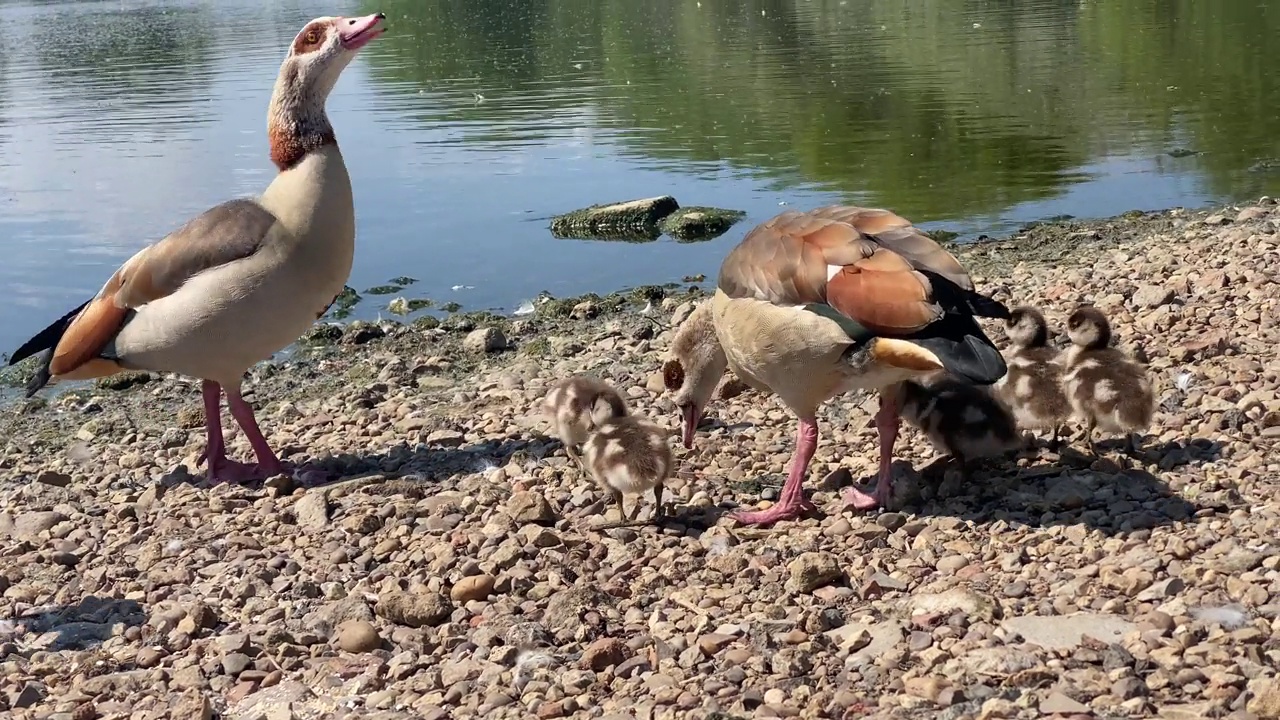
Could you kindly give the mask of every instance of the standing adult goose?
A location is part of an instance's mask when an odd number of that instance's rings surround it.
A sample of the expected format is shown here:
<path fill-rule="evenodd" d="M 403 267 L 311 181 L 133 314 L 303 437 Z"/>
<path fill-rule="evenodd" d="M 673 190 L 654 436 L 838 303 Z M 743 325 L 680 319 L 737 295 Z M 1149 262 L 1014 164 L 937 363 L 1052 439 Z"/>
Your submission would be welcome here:
<path fill-rule="evenodd" d="M 259 429 L 252 409 L 241 396 L 241 381 L 247 369 L 293 342 L 322 315 L 343 289 L 353 263 L 355 222 L 351 182 L 325 109 L 328 94 L 357 52 L 384 32 L 384 13 L 355 18 L 322 17 L 309 21 L 295 37 L 280 68 L 268 109 L 269 156 L 280 171 L 260 197 L 234 199 L 215 206 L 126 260 L 95 296 L 33 337 L 12 355 L 10 365 L 41 352 L 41 367 L 26 389 L 29 397 L 53 379 L 88 379 L 132 369 L 171 372 L 201 379 L 207 434 L 208 477 L 215 481 L 245 481 L 279 474 L 284 468 Z M 221 394 L 225 392 L 231 413 L 251 444 L 258 463 L 243 464 L 227 458 L 221 423 Z"/>
<path fill-rule="evenodd" d="M 746 384 L 776 394 L 799 419 L 795 455 L 778 503 L 767 510 L 735 515 L 742 523 L 765 524 L 796 517 L 813 505 L 802 496 L 802 481 L 817 444 L 817 408 L 830 398 L 860 388 L 880 391 L 904 380 L 944 370 L 975 384 L 991 385 L 1007 372 L 1003 358 L 975 320 L 975 316 L 1007 318 L 1005 305 L 975 292 L 970 277 L 955 257 L 903 218 L 887 210 L 830 205 L 806 212 L 788 210 L 755 227 L 724 259 L 709 310 L 714 333 L 687 331 L 684 345 L 719 342 L 723 352 L 697 348 L 674 349 L 664 368 L 664 378 L 680 399 L 685 441 L 690 440 L 709 397 L 707 375 L 719 376 L 728 365 Z M 899 409 L 892 393 L 882 396 L 876 423 L 880 442 L 879 475 L 874 495 L 850 488 L 846 501 L 860 510 L 886 504 L 891 494 L 891 457 L 899 426 Z"/>

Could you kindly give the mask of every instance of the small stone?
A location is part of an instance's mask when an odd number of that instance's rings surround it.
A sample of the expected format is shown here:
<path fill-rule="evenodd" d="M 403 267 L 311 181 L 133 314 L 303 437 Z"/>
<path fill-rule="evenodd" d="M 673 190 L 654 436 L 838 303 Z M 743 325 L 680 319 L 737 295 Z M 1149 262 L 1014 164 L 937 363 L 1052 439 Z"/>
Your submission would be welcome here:
<path fill-rule="evenodd" d="M 1155 308 L 1171 303 L 1175 296 L 1175 291 L 1170 287 L 1155 285 L 1142 285 L 1133 293 L 1132 300 L 1135 305 L 1140 308 Z"/>
<path fill-rule="evenodd" d="M 69 474 L 53 471 L 43 471 L 37 476 L 36 481 L 43 484 L 58 487 L 67 487 L 72 483 L 72 478 Z"/>
<path fill-rule="evenodd" d="M 1247 705 L 1246 710 L 1250 713 L 1266 720 L 1275 720 L 1280 719 L 1280 678 L 1271 678 L 1260 680 L 1250 684 L 1252 696 Z"/>
<path fill-rule="evenodd" d="M 455 602 L 467 602 L 477 600 L 485 600 L 493 590 L 497 579 L 491 575 L 475 575 L 462 578 L 451 587 L 450 595 Z"/>
<path fill-rule="evenodd" d="M 47 692 L 45 688 L 42 684 L 35 682 L 26 682 L 21 689 L 12 699 L 11 704 L 13 708 L 19 709 L 32 707 L 42 701 L 45 697 Z"/>
<path fill-rule="evenodd" d="M 601 672 L 611 666 L 619 665 L 630 657 L 631 653 L 626 644 L 615 638 L 602 638 L 592 643 L 584 652 L 581 661 L 584 667 L 597 672 Z"/>
<path fill-rule="evenodd" d="M 713 633 L 701 635 L 697 642 L 699 648 L 705 656 L 710 657 L 714 656 L 735 640 L 734 636 L 725 634 Z"/>
<path fill-rule="evenodd" d="M 843 577 L 843 573 L 835 556 L 825 552 L 804 552 L 788 565 L 790 575 L 789 586 L 795 591 L 801 593 L 809 593 L 821 587 L 836 583 Z"/>
<path fill-rule="evenodd" d="M 952 575 L 968 565 L 968 559 L 960 555 L 951 555 L 939 559 L 936 564 L 936 568 L 939 572 Z"/>
<path fill-rule="evenodd" d="M 225 674 L 234 677 L 236 677 L 248 667 L 252 662 L 251 658 L 242 653 L 237 652 L 226 655 L 220 660 Z"/>
<path fill-rule="evenodd" d="M 1039 709 L 1042 714 L 1051 715 L 1057 714 L 1061 715 L 1082 714 L 1091 712 L 1089 707 L 1060 692 L 1054 691 L 1039 703 Z"/>
<path fill-rule="evenodd" d="M 902 513 L 894 512 L 886 512 L 879 515 L 876 519 L 877 524 L 892 532 L 898 530 L 906 524 L 906 518 Z"/>
<path fill-rule="evenodd" d="M 317 490 L 311 490 L 302 496 L 294 506 L 294 513 L 299 525 L 305 528 L 316 529 L 322 529 L 328 527 L 329 517 L 329 510 L 328 501 L 324 492 Z"/>
<path fill-rule="evenodd" d="M 463 347 L 472 353 L 490 353 L 502 350 L 507 347 L 507 340 L 499 329 L 491 327 L 475 329 L 468 334 L 463 341 Z"/>
<path fill-rule="evenodd" d="M 458 447 L 465 443 L 466 439 L 463 433 L 451 429 L 443 428 L 429 432 L 424 440 L 427 445 L 431 445 L 452 448 Z"/>
<path fill-rule="evenodd" d="M 1178 577 L 1172 577 L 1164 580 L 1155 582 L 1137 595 L 1136 599 L 1143 602 L 1161 600 L 1174 597 L 1183 591 L 1186 587 L 1186 582 Z"/>
<path fill-rule="evenodd" d="M 410 627 L 436 626 L 448 618 L 453 610 L 450 600 L 442 595 L 435 593 L 412 594 L 404 592 L 389 592 L 381 595 L 375 607 L 376 614 L 392 622 Z"/>
<path fill-rule="evenodd" d="M 339 625 L 335 634 L 335 643 L 340 650 L 352 653 L 363 653 L 372 651 L 381 646 L 382 640 L 373 624 L 365 620 L 348 620 Z"/>
<path fill-rule="evenodd" d="M 543 494 L 533 491 L 520 491 L 512 494 L 507 504 L 507 512 L 515 522 L 522 524 L 533 523 L 544 524 L 555 520 L 555 514 Z"/>
<path fill-rule="evenodd" d="M 134 661 L 137 666 L 141 668 L 151 668 L 157 666 L 164 656 L 163 650 L 153 647 L 147 647 L 138 651 Z"/>

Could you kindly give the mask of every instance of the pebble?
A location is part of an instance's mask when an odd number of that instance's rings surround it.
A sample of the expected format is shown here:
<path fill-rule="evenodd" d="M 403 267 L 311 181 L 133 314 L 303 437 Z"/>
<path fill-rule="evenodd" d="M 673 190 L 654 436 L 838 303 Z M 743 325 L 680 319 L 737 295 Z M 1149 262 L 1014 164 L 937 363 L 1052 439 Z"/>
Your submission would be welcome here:
<path fill-rule="evenodd" d="M 369 622 L 365 620 L 348 620 L 339 625 L 335 637 L 336 646 L 345 652 L 360 653 L 368 652 L 378 648 L 383 643 L 376 628 Z"/>

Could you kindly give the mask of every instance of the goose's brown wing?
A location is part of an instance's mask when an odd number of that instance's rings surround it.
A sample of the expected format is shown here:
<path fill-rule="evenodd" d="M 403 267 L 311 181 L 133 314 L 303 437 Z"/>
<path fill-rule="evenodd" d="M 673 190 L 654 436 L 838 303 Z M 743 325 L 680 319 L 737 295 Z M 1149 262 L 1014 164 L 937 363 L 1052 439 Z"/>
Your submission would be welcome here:
<path fill-rule="evenodd" d="M 939 274 L 967 290 L 973 287 L 968 275 L 952 255 L 898 215 L 888 211 L 847 206 L 830 206 L 808 212 L 786 211 L 753 229 L 722 263 L 718 287 L 731 297 L 752 297 L 784 305 L 823 303 L 875 334 L 891 337 L 916 333 L 942 317 L 944 309 L 936 297 L 932 281 L 922 270 Z"/>
<path fill-rule="evenodd" d="M 97 356 L 119 331 L 129 311 L 175 292 L 191 277 L 208 269 L 246 258 L 258 251 L 267 240 L 276 224 L 276 217 L 253 200 L 237 199 L 220 204 L 203 213 L 157 242 L 136 253 L 118 269 L 96 295 L 66 326 L 54 347 L 48 370 L 54 376 L 70 373 Z"/>

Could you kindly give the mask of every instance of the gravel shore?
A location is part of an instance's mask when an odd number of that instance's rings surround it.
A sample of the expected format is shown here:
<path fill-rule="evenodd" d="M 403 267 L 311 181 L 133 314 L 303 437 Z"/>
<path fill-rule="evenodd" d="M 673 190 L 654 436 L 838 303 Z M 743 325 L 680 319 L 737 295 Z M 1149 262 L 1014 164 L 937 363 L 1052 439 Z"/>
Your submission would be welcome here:
<path fill-rule="evenodd" d="M 824 407 L 808 491 L 825 516 L 759 529 L 738 528 L 724 512 L 776 498 L 793 445 L 794 418 L 773 398 L 749 391 L 714 401 L 692 452 L 677 445 L 677 414 L 662 389 L 659 364 L 674 327 L 701 294 L 694 288 L 650 288 L 614 296 L 545 302 L 524 319 L 462 314 L 434 324 L 322 326 L 288 359 L 255 369 L 247 386 L 269 440 L 289 459 L 307 462 L 296 481 L 270 480 L 265 487 L 208 486 L 195 462 L 204 440 L 198 385 L 178 378 L 134 376 L 0 409 L 0 710 L 21 718 L 672 718 L 1280 718 L 1280 289 L 1280 208 L 1266 198 L 1253 206 L 1131 215 L 1100 222 L 1044 224 L 1011 238 L 956 250 L 982 289 L 1009 303 L 1039 305 L 1057 332 L 1075 304 L 1090 301 L 1109 313 L 1120 344 L 1147 361 L 1160 406 L 1140 459 L 1109 449 L 1092 459 L 1079 442 L 980 470 L 968 484 L 952 473 L 928 482 L 918 474 L 935 456 L 916 429 L 905 427 L 896 449 L 901 507 L 869 516 L 840 509 L 839 489 L 875 473 L 874 398 L 849 396 Z M 614 511 L 532 413 L 549 383 L 582 371 L 619 386 L 635 411 L 671 428 L 679 473 L 667 485 L 677 516 L 660 527 L 592 529 Z M 247 460 L 249 445 L 228 422 L 229 451 Z"/>

